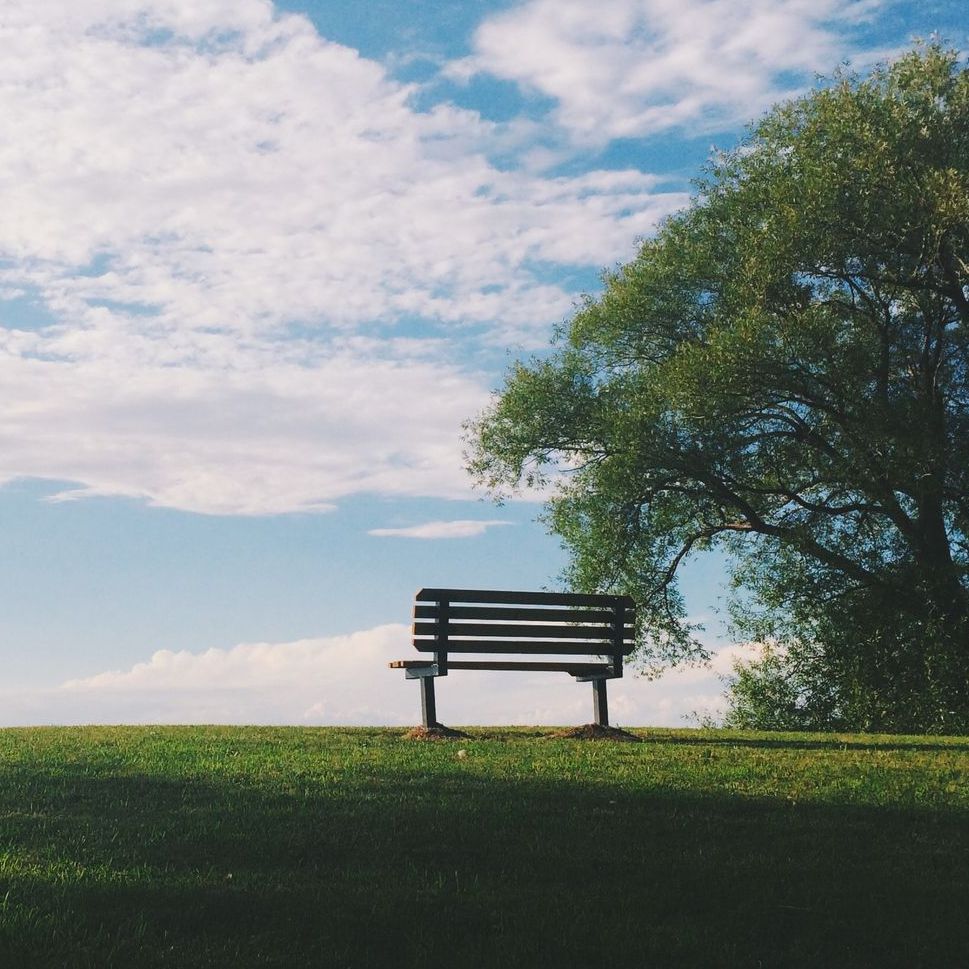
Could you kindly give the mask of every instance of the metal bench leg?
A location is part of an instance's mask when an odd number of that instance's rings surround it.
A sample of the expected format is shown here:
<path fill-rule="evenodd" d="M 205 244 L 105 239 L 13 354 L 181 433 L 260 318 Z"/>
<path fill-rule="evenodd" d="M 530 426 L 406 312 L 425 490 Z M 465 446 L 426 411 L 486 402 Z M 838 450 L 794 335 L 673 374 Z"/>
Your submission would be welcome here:
<path fill-rule="evenodd" d="M 592 685 L 594 696 L 594 719 L 596 724 L 605 727 L 609 725 L 608 720 L 607 687 L 607 679 L 596 679 L 592 681 Z"/>
<path fill-rule="evenodd" d="M 421 691 L 422 720 L 424 727 L 429 728 L 433 727 L 437 725 L 435 694 L 434 689 L 434 677 L 430 676 L 420 677 Z"/>

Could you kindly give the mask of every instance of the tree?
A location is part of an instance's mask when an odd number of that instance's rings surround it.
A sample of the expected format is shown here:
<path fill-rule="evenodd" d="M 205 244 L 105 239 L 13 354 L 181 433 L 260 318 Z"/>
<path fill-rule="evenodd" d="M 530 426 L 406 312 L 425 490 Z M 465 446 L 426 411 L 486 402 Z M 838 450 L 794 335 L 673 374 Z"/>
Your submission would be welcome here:
<path fill-rule="evenodd" d="M 548 356 L 515 365 L 489 408 L 468 426 L 469 471 L 498 497 L 521 485 L 552 488 L 545 517 L 571 554 L 565 582 L 578 590 L 608 589 L 632 594 L 642 607 L 638 658 L 651 671 L 704 657 L 677 590 L 677 572 L 689 555 L 717 546 L 729 552 L 737 595 L 732 606 L 737 632 L 773 644 L 765 664 L 749 666 L 734 698 L 734 721 L 755 724 L 772 687 L 795 716 L 771 712 L 774 724 L 938 730 L 969 729 L 969 382 L 969 74 L 952 51 L 933 45 L 918 48 L 863 78 L 843 73 L 805 97 L 775 107 L 737 147 L 712 160 L 689 207 L 666 222 L 632 262 L 605 276 L 602 295 L 587 300 L 560 330 Z"/>

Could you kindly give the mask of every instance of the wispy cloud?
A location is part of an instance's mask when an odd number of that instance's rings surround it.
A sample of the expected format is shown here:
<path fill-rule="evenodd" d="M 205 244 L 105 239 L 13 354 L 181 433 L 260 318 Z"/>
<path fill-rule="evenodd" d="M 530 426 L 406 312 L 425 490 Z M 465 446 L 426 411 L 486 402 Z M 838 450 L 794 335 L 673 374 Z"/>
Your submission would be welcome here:
<path fill-rule="evenodd" d="M 450 66 L 450 74 L 461 79 L 482 71 L 515 82 L 555 100 L 557 121 L 581 141 L 600 143 L 611 139 L 649 135 L 672 128 L 721 131 L 753 117 L 779 98 L 794 92 L 851 53 L 851 27 L 875 15 L 885 3 L 875 0 L 654 0 L 531 0 L 486 20 L 475 33 L 475 54 Z"/>
<path fill-rule="evenodd" d="M 399 527 L 376 528 L 368 531 L 369 535 L 381 537 L 399 537 L 417 539 L 461 539 L 481 536 L 490 528 L 511 525 L 512 522 L 501 520 L 486 521 L 482 520 L 455 520 L 453 521 L 433 521 L 411 526 Z"/>
<path fill-rule="evenodd" d="M 244 347 L 224 347 L 232 362 L 167 367 L 161 362 L 88 359 L 69 362 L 0 351 L 0 379 L 10 403 L 0 415 L 0 478 L 26 474 L 82 482 L 78 490 L 63 494 L 65 499 L 97 494 L 129 495 L 155 504 L 214 514 L 251 514 L 324 509 L 342 497 L 364 491 L 397 496 L 427 494 L 461 497 L 468 493 L 462 470 L 459 419 L 482 405 L 486 394 L 475 380 L 447 364 L 409 358 L 390 359 L 392 344 L 368 358 L 352 347 L 307 348 L 303 360 L 290 358 L 297 350 L 254 342 Z"/>

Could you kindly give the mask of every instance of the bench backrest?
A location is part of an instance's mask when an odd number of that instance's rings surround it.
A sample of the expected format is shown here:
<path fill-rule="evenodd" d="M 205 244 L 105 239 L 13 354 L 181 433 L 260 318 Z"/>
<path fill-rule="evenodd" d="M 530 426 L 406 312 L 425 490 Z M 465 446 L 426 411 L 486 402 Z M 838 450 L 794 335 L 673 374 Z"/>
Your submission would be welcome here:
<path fill-rule="evenodd" d="M 623 657 L 634 649 L 635 604 L 629 596 L 452 589 L 421 589 L 416 595 L 413 632 L 415 649 L 435 653 L 438 666 L 445 672 L 448 653 L 474 653 L 561 654 L 611 657 L 616 675 L 621 675 Z"/>

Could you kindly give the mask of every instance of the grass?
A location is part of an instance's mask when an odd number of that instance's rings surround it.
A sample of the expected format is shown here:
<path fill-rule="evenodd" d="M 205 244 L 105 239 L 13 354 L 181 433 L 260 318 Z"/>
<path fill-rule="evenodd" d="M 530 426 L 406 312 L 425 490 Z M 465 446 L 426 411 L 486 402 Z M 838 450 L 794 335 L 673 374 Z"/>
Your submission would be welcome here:
<path fill-rule="evenodd" d="M 0 732 L 0 966 L 11 969 L 70 967 L 447 967 L 834 966 L 969 966 L 969 739 L 648 730 L 640 744 L 561 740 L 540 729 L 473 730 L 468 740 L 413 743 L 393 729 L 151 728 L 10 729 Z"/>

